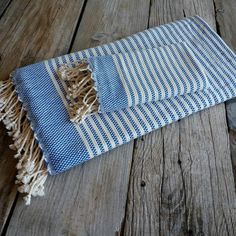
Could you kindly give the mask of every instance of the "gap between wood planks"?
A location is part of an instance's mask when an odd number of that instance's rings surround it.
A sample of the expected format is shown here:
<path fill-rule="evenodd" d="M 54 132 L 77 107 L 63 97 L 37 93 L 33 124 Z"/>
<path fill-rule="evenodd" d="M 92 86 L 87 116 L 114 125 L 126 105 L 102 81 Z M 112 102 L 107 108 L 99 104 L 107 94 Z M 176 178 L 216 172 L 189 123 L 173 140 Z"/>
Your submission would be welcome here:
<path fill-rule="evenodd" d="M 215 12 L 216 24 L 217 32 L 226 42 L 235 53 L 236 51 L 236 39 L 235 41 L 236 35 L 235 23 L 236 19 L 236 8 L 235 1 L 231 0 L 223 1 L 217 0 L 213 0 Z M 235 185 L 235 189 L 236 187 L 236 98 L 233 98 L 225 103 L 226 107 L 227 125 L 228 123 L 229 133 L 230 146 L 231 152 L 231 157 L 234 175 Z"/>
<path fill-rule="evenodd" d="M 82 12 L 78 20 L 76 27 L 76 31 L 78 30 L 80 22 L 82 18 Z M 75 39 L 75 35 L 76 35 L 74 32 L 74 36 L 73 36 L 70 44 L 70 48 L 69 46 L 70 50 L 69 51 L 71 50 L 73 43 L 72 41 Z M 82 8 L 83 8 L 83 10 L 84 12 L 86 5 L 87 1 L 86 0 L 86 4 L 85 2 Z M 123 227 L 122 228 L 126 227 L 125 226 L 125 220 L 126 216 L 125 215 L 123 223 Z M 135 140 L 135 146 L 137 145 L 138 140 Z M 181 161 L 179 160 L 178 164 L 181 166 Z M 150 12 L 151 10 L 151 1 L 150 3 Z M 144 185 L 145 185 L 145 182 L 141 183 Z M 184 9 L 183 11 L 184 15 L 185 15 Z M 134 147 L 133 151 L 134 153 L 135 149 Z M 164 150 L 164 146 L 163 144 L 163 148 Z M 126 205 L 127 207 L 127 203 L 126 201 Z M 123 232 L 125 231 L 123 230 L 122 230 Z M 148 25 L 149 27 L 149 22 Z M 132 170 L 132 165 L 131 168 Z M 14 208 L 13 206 L 12 209 Z M 189 234 L 191 233 L 190 231 Z M 132 162 L 133 164 L 133 161 Z M 164 164 L 165 166 L 165 163 Z M 130 173 L 131 175 L 131 172 Z M 13 210 L 12 211 L 13 213 Z M 10 219 L 9 220 L 10 222 Z"/>
<path fill-rule="evenodd" d="M 136 206 L 139 202 L 138 198 L 140 197 L 141 198 L 140 202 L 145 201 L 145 195 L 149 195 L 149 197 L 151 196 L 150 191 L 149 194 L 150 189 L 150 187 L 146 187 L 148 189 L 141 191 L 141 189 L 137 186 L 145 187 L 145 182 L 143 180 L 143 168 L 139 167 L 141 168 L 135 178 L 139 180 L 138 181 L 133 178 L 132 185 L 130 182 L 129 187 L 129 191 L 130 199 L 128 199 L 129 209 L 129 216 L 127 210 L 126 211 L 125 219 L 123 221 L 121 233 L 126 235 L 128 232 L 128 236 L 131 232 L 133 233 L 150 232 L 144 230 L 151 230 L 143 227 L 145 227 L 145 219 L 141 221 L 141 217 L 143 216 L 143 218 L 147 217 L 148 218 L 149 217 L 145 215 L 145 210 L 142 211 L 142 207 L 143 208 L 149 207 L 147 203 L 142 205 L 142 203 L 141 202 L 139 207 L 135 206 L 132 202 L 136 200 Z M 184 178 L 184 171 L 186 171 L 186 166 L 184 166 L 185 170 L 183 169 L 181 160 L 180 159 L 180 155 L 176 160 L 179 166 L 181 178 L 182 178 L 182 188 L 184 197 L 183 201 L 186 209 L 183 213 L 185 220 L 182 221 L 184 221 L 184 225 L 180 226 L 179 224 L 180 229 L 176 229 L 181 231 L 181 233 L 192 235 L 195 231 L 200 230 L 203 230 L 203 232 L 207 231 L 206 230 L 218 232 L 219 228 L 221 231 L 221 228 L 214 224 L 215 225 L 209 225 L 209 229 L 206 229 L 206 223 L 208 222 L 201 223 L 203 222 L 194 222 L 197 220 L 204 220 L 202 219 L 196 219 L 198 215 L 196 213 L 198 212 L 191 212 L 195 210 L 188 208 L 192 206 L 189 202 L 189 193 L 186 192 L 186 185 L 185 180 L 187 183 L 188 192 L 190 192 L 191 185 L 186 178 L 186 175 Z M 131 171 L 131 173 L 134 166 L 134 168 L 134 172 L 138 170 L 139 166 L 137 165 L 143 165 L 143 161 L 142 160 L 137 160 L 140 156 L 141 159 L 145 156 L 144 152 L 141 151 L 145 149 L 145 144 L 144 146 L 141 145 L 143 138 L 138 138 L 140 139 L 135 140 L 134 147 L 134 149 L 138 147 L 139 147 L 139 152 L 140 153 L 136 154 L 136 167 L 134 163 L 134 159 L 133 157 Z M 194 1 L 193 5 L 195 12 L 199 12 L 205 15 L 209 9 L 209 13 L 209 14 L 212 13 L 212 10 L 217 11 L 210 6 L 212 6 L 210 1 L 208 1 L 208 7 L 210 8 L 205 10 L 204 8 L 204 4 L 200 4 L 204 1 Z M 183 129 L 184 126 L 182 121 L 167 127 L 169 128 L 167 129 L 165 128 L 158 132 L 160 137 L 158 137 L 154 138 L 155 141 L 156 138 L 163 141 L 163 143 L 159 146 L 163 148 L 162 152 L 166 151 L 163 135 L 166 136 L 165 131 L 162 135 L 162 130 L 168 130 L 173 129 L 169 127 L 177 126 L 175 127 L 179 128 L 178 127 L 180 123 Z M 206 118 L 211 122 L 214 122 L 214 116 L 217 110 L 217 108 L 210 108 L 212 109 L 201 113 L 203 117 L 203 119 Z M 229 223 L 230 221 L 230 217 L 235 216 L 235 215 L 230 214 L 226 216 L 227 220 L 226 222 L 226 219 L 223 225 L 222 230 L 228 230 L 227 226 L 228 228 L 229 226 L 229 231 L 231 234 L 234 230 L 234 226 L 233 222 Z M 173 222 L 169 222 L 169 225 L 166 224 L 162 222 L 162 230 L 160 226 L 161 225 L 160 220 L 160 211 L 159 213 L 159 234 L 164 234 L 162 233 L 166 230 L 170 230 L 171 232 L 171 226 L 176 227 Z M 206 135 L 210 135 L 212 143 L 220 141 L 214 136 L 218 133 L 213 131 L 215 130 L 212 130 L 211 123 L 210 124 L 210 126 L 206 124 L 206 121 L 205 123 L 202 128 L 210 128 L 209 133 Z M 208 215 L 212 217 L 212 219 L 208 219 L 209 221 L 213 220 L 215 224 L 217 220 L 217 216 L 215 219 L 215 214 L 217 214 L 221 213 L 220 217 L 226 218 L 225 217 L 224 213 L 224 209 L 218 212 L 214 206 L 214 210 Z M 163 192 L 163 184 L 165 173 L 164 174 L 166 164 L 164 158 L 160 161 L 162 161 L 162 168 L 163 173 L 161 173 L 162 176 L 162 180 L 160 180 L 161 189 L 160 190 L 161 193 Z M 209 183 L 214 185 L 210 187 L 212 191 L 212 196 L 214 196 L 214 193 L 218 191 L 217 188 L 219 186 L 214 186 L 219 183 L 217 181 L 215 184 L 216 179 L 214 177 L 213 182 L 214 183 Z M 215 158 L 217 159 L 217 154 L 211 153 L 211 158 L 210 163 L 208 163 L 209 167 L 209 169 L 211 165 L 214 169 L 214 160 L 211 160 Z M 226 114 L 223 111 L 223 106 L 221 105 L 222 106 L 218 106 L 218 108 L 221 114 L 221 119 L 224 120 Z M 224 173 L 223 166 L 218 166 L 218 168 L 212 170 L 214 176 L 218 171 L 223 171 Z M 216 198 L 216 204 L 224 204 L 220 201 L 224 201 L 220 197 Z M 174 5 L 173 7 L 173 15 L 174 17 L 176 13 L 178 19 L 179 15 L 178 16 L 179 11 L 175 12 L 175 7 Z M 185 17 L 187 12 L 189 16 L 189 9 L 184 10 L 183 8 L 182 13 Z M 210 21 L 214 26 L 214 22 L 216 25 L 216 18 L 214 17 L 212 18 L 210 14 L 210 20 L 212 19 L 215 22 Z M 228 132 L 226 138 L 225 134 L 223 140 L 224 141 L 224 145 L 227 145 L 227 140 L 225 140 L 228 136 Z M 181 141 L 180 136 L 180 130 L 176 129 L 174 128 L 174 132 L 178 131 L 179 133 L 179 142 Z M 167 7 L 172 8 L 167 4 L 171 2 L 167 1 L 166 0 L 164 6 Z M 145 142 L 148 142 L 148 139 L 150 139 L 150 135 L 144 138 Z M 201 204 L 200 208 L 202 207 L 204 212 L 204 206 L 205 206 L 204 202 L 201 202 Z M 143 231 L 138 231 L 139 230 L 138 225 L 136 229 L 135 223 L 138 224 Z M 201 115 L 197 114 L 199 115 L 195 115 L 197 121 L 200 117 L 202 119 Z M 231 172 L 230 168 L 232 168 L 232 165 L 228 165 L 229 169 L 225 169 L 228 170 L 230 174 Z M 186 194 L 188 194 L 188 204 L 187 206 L 186 199 Z M 220 177 L 224 177 L 225 174 L 220 173 Z M 201 229 L 201 225 L 205 226 L 205 230 Z M 175 148 L 180 148 L 180 144 L 175 146 Z M 210 202 L 214 205 L 214 199 L 211 199 L 213 200 L 208 202 Z M 163 14 L 159 14 L 162 21 Z M 172 16 L 171 14 L 167 16 L 169 21 L 169 17 L 173 17 Z M 225 200 L 225 204 L 229 203 L 226 198 Z M 160 22 L 163 23 L 167 23 L 165 18 L 164 17 L 164 22 Z M 187 165 L 186 160 L 182 164 Z M 149 224 L 153 224 L 152 227 L 156 225 L 153 222 Z M 167 136 L 171 134 L 170 130 L 166 133 L 170 133 Z M 195 4 L 200 8 L 195 8 Z M 204 167 L 204 163 L 201 163 L 202 167 Z M 218 184 L 222 187 L 222 182 Z M 163 194 L 159 194 L 161 199 Z M 193 216 L 192 218 L 191 214 L 195 214 L 194 218 Z M 207 216 L 206 211 L 204 215 L 202 216 Z M 177 222 L 181 222 L 181 220 L 176 220 Z M 186 118 L 185 123 L 187 122 L 188 118 Z M 149 147 L 147 146 L 146 148 L 152 148 L 151 146 Z M 227 207 L 226 205 L 225 211 L 227 211 Z M 199 225 L 200 229 L 196 229 Z M 205 114 L 208 114 L 209 112 L 209 117 Z M 213 145 L 213 152 L 215 148 Z M 146 171 L 148 171 L 148 169 L 146 166 Z M 224 134 L 224 130 L 222 130 L 223 134 Z M 225 146 L 225 149 L 227 149 L 227 146 Z M 205 181 L 209 181 L 210 178 Z M 200 215 L 201 217 L 201 213 L 197 213 Z M 126 209 L 128 208 L 126 204 Z M 134 209 L 136 208 L 141 208 L 139 209 Z M 142 215 L 138 217 L 137 215 Z M 187 222 L 190 220 L 192 222 Z M 137 232 L 133 230 L 137 230 L 138 232 Z M 204 138 L 204 135 L 201 137 Z M 219 164 L 219 161 L 216 163 Z M 204 181 L 201 183 L 204 184 Z M 207 196 L 202 196 L 205 197 L 209 197 Z M 201 10 L 201 6 L 202 8 L 203 10 Z M 162 8 L 160 9 L 164 9 L 166 8 Z M 217 173 L 217 177 L 218 179 L 218 175 Z M 226 192 L 227 194 L 227 190 L 225 190 Z M 158 194 L 157 192 L 157 196 L 159 196 Z M 162 199 L 160 200 L 162 203 Z M 232 200 L 232 204 L 234 204 L 233 202 Z M 155 212 L 151 212 L 154 213 L 155 216 Z M 214 3 L 213 0 L 212 3 Z M 208 159 L 210 159 L 209 156 Z M 233 183 L 233 181 L 230 182 Z M 181 228 L 183 226 L 182 230 Z M 158 227 L 155 228 L 158 229 Z M 207 151 L 209 150 L 204 150 Z M 167 176 L 168 178 L 168 173 Z M 147 179 L 147 174 L 146 177 Z M 193 206 L 196 207 L 198 206 Z M 144 215 L 141 214 L 143 213 Z M 226 225 L 229 224 L 228 226 Z"/>
<path fill-rule="evenodd" d="M 84 13 L 88 0 L 84 0 L 84 2 L 82 6 L 81 12 L 76 25 L 72 38 L 70 44 L 69 48 L 67 52 L 68 53 L 70 53 L 72 49 L 77 33 L 82 19 Z"/>
<path fill-rule="evenodd" d="M 7 9 L 10 5 L 12 1 L 13 0 L 2 0 L 0 3 L 0 19 L 1 19 Z"/>
<path fill-rule="evenodd" d="M 43 222 L 49 227 L 42 227 L 46 230 L 61 232 L 71 232 L 74 228 L 82 230 L 96 230 L 96 233 L 101 232 L 112 232 L 117 231 L 120 227 L 120 223 L 123 216 L 123 211 L 127 194 L 128 180 L 133 147 L 133 142 L 130 143 L 108 153 L 99 158 L 66 173 L 62 174 L 56 178 L 52 178 L 47 182 L 50 186 L 51 194 L 47 195 L 44 200 L 35 199 L 32 208 L 25 208 L 22 202 L 18 201 L 8 228 L 7 235 L 15 234 L 11 231 L 17 230 L 23 233 L 28 230 L 27 224 L 34 219 L 39 224 L 32 224 L 35 231 L 43 233 L 40 228 Z M 88 1 L 90 7 L 86 7 L 86 16 L 83 16 L 82 21 L 73 50 L 77 50 L 108 42 L 145 29 L 147 27 L 146 22 L 148 18 L 148 3 L 140 1 L 138 5 L 143 6 L 133 10 L 137 4 L 137 0 L 133 1 L 103 1 Z M 64 182 L 68 191 L 63 195 L 61 186 Z M 53 222 L 48 221 L 51 214 L 58 214 Z M 56 201 L 57 203 L 55 207 L 50 202 L 55 202 L 55 193 L 59 193 Z M 51 229 L 51 223 L 58 223 L 59 227 Z M 59 204 L 64 214 L 59 214 L 58 207 Z M 94 205 L 99 207 L 94 212 Z M 68 221 L 64 221 L 65 216 L 68 216 Z M 101 224 L 102 219 L 107 224 Z M 138 19 L 135 21 L 130 21 L 130 19 Z M 71 179 L 75 179 L 74 185 Z M 19 228 L 15 226 L 19 223 Z M 34 211 L 36 208 L 41 210 Z M 89 210 L 93 211 L 90 215 Z"/>

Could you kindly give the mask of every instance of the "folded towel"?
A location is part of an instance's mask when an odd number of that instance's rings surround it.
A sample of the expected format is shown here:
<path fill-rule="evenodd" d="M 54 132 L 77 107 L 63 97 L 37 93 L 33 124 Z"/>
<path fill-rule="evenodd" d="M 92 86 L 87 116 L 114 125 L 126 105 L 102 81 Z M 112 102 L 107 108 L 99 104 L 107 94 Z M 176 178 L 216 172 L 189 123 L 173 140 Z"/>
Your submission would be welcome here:
<path fill-rule="evenodd" d="M 110 150 L 131 140 L 203 109 L 214 105 L 236 96 L 236 56 L 215 32 L 199 17 L 195 16 L 141 32 L 115 42 L 52 59 L 18 69 L 13 73 L 8 81 L 2 82 L 0 90 L 0 103 L 1 117 L 13 139 L 14 144 L 10 146 L 18 152 L 14 157 L 19 158 L 17 181 L 19 185 L 19 191 L 27 194 L 25 198 L 28 205 L 32 196 L 44 195 L 43 185 L 48 174 L 57 174 Z M 71 123 L 70 118 L 75 121 Z"/>
<path fill-rule="evenodd" d="M 70 116 L 72 121 L 80 122 L 84 120 L 87 116 L 96 112 L 106 113 L 154 101 L 157 101 L 180 95 L 191 93 L 208 88 L 208 81 L 203 68 L 186 42 L 181 42 L 176 44 L 172 44 L 157 48 L 143 49 L 110 55 L 90 57 L 75 64 L 68 64 L 61 66 L 59 70 L 61 78 L 68 83 L 68 98 L 70 102 Z"/>

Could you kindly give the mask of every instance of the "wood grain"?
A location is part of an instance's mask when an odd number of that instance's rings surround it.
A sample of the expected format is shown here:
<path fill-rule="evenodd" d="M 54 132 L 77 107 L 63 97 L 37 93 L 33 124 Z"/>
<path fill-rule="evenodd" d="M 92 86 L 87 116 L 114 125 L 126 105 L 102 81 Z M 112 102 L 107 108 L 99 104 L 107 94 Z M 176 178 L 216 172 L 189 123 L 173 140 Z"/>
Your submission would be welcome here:
<path fill-rule="evenodd" d="M 47 194 L 43 199 L 34 199 L 30 208 L 25 207 L 20 199 L 17 203 L 7 231 L 7 235 L 96 235 L 114 235 L 118 234 L 122 231 L 123 219 L 125 214 L 125 210 L 133 148 L 133 141 L 114 150 L 70 171 L 58 176 L 49 178 L 46 186 Z M 94 0 L 87 3 L 72 49 L 74 51 L 114 40 L 147 28 L 149 9 L 149 2 L 138 0 L 118 0 L 108 1 Z M 135 7 L 138 3 L 139 7 Z"/>
<path fill-rule="evenodd" d="M 7 8 L 10 4 L 11 0 L 1 0 L 0 3 L 0 19 L 2 17 Z"/>
<path fill-rule="evenodd" d="M 31 207 L 26 207 L 21 197 L 17 199 L 15 209 L 11 207 L 17 193 L 14 183 L 15 169 L 15 160 L 11 158 L 13 154 L 7 147 L 10 141 L 1 124 L 0 149 L 0 234 L 5 224 L 4 234 L 9 235 L 109 235 L 236 235 L 236 198 L 230 153 L 231 144 L 233 157 L 236 152 L 232 143 L 236 143 L 234 101 L 231 101 L 230 111 L 227 104 L 227 113 L 231 135 L 235 136 L 230 145 L 224 104 L 219 105 L 191 116 L 138 139 L 58 176 L 50 177 L 46 183 L 47 195 L 43 198 L 33 199 Z M 229 45 L 235 48 L 235 30 L 234 23 L 236 15 L 234 0 L 189 0 L 154 0 L 150 1 L 134 0 L 88 0 L 80 22 L 80 17 L 83 1 L 47 1 L 13 0 L 0 20 L 0 79 L 5 79 L 11 70 L 18 66 L 65 53 L 71 48 L 71 42 L 73 38 L 72 52 L 114 40 L 155 25 L 163 24 L 187 16 L 198 14 L 218 30 Z M 11 208 L 13 213 L 6 225 L 6 220 Z M 76 31 L 75 40 L 73 36 Z"/>
<path fill-rule="evenodd" d="M 216 0 L 214 1 L 215 5 L 215 10 L 217 26 L 217 31 L 234 52 L 236 52 L 236 28 L 234 23 L 236 20 L 236 5 L 234 0 L 228 0 L 224 1 Z M 232 99 L 226 103 L 228 123 L 230 129 L 236 132 L 236 99 Z"/>
<path fill-rule="evenodd" d="M 223 104 L 198 113 L 137 140 L 135 144 L 135 149 L 131 171 L 131 175 L 124 231 L 124 235 L 234 235 L 236 227 L 236 198 L 230 157 L 229 140 L 226 119 L 225 108 Z M 178 1 L 161 0 L 163 1 L 152 1 L 150 20 L 150 26 L 162 24 L 188 16 L 198 14 L 215 28 L 214 3 L 210 0 Z"/>
<path fill-rule="evenodd" d="M 235 25 L 236 19 L 236 5 L 234 0 L 227 0 L 223 1 L 219 0 L 215 0 L 215 8 L 217 25 L 217 29 L 219 33 L 221 36 L 231 48 L 235 53 L 236 51 L 236 29 Z M 236 180 L 236 100 L 235 98 L 228 101 L 226 103 L 227 118 L 229 129 L 230 140 L 231 152 L 231 156 L 234 169 L 235 182 Z"/>
<path fill-rule="evenodd" d="M 47 1 L 13 0 L 0 20 L 0 79 L 3 80 L 7 78 L 9 74 L 14 68 L 40 60 L 64 53 L 68 50 L 72 36 L 76 26 L 83 1 L 70 1 L 70 4 L 65 1 Z M 15 168 L 16 162 L 13 157 L 14 153 L 8 149 L 8 145 L 11 143 L 11 139 L 6 136 L 6 132 L 1 123 L 0 131 L 1 135 L 0 144 L 1 155 L 0 160 L 0 232 L 2 232 L 5 223 L 16 195 L 16 188 L 14 183 L 16 170 Z"/>
<path fill-rule="evenodd" d="M 16 162 L 13 157 L 14 153 L 14 152 L 7 148 L 9 143 L 11 142 L 10 138 L 6 133 L 5 129 L 4 128 L 2 123 L 0 126 L 0 134 L 1 132 L 0 139 L 0 233 L 2 232 L 8 216 L 10 212 L 11 207 L 16 196 L 16 187 L 14 183 L 15 179 L 16 171 L 16 167 L 15 169 Z"/>

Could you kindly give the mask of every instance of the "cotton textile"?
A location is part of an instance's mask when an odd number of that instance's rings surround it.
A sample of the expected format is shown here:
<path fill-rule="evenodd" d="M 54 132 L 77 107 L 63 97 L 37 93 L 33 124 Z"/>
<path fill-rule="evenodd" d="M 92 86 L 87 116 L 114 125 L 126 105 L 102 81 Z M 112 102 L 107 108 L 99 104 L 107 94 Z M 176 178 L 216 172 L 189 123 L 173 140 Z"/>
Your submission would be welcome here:
<path fill-rule="evenodd" d="M 208 88 L 208 81 L 204 69 L 198 61 L 194 54 L 185 42 L 179 42 L 179 43 L 167 45 L 158 48 L 157 47 L 132 51 L 125 53 L 119 53 L 111 55 L 92 57 L 87 60 L 89 64 L 93 79 L 94 79 L 100 107 L 100 112 L 106 113 L 150 102 L 157 101 L 184 94 L 191 93 Z"/>
<path fill-rule="evenodd" d="M 45 158 L 50 175 L 57 174 L 99 155 L 140 136 L 203 109 L 228 100 L 236 95 L 236 56 L 215 32 L 199 17 L 195 16 L 141 32 L 124 39 L 105 45 L 73 53 L 22 68 L 16 70 L 13 78 L 18 94 L 28 113 L 32 126 Z M 58 78 L 57 71 L 60 65 L 66 63 L 71 63 L 96 56 L 102 56 L 167 46 L 173 44 L 178 44 L 184 42 L 188 46 L 196 59 L 204 70 L 209 82 L 209 87 L 200 91 L 173 97 L 155 102 L 151 102 L 108 113 L 99 113 L 92 115 L 79 125 L 69 121 L 67 109 L 68 105 L 66 97 L 66 85 Z M 137 101 L 142 101 L 141 95 Z M 167 68 L 168 77 L 170 72 Z"/>
<path fill-rule="evenodd" d="M 54 175 L 60 173 L 134 139 L 194 113 L 232 98 L 236 96 L 236 56 L 217 34 L 198 16 L 188 18 L 146 30 L 115 42 L 62 56 L 17 69 L 12 74 L 9 80 L 0 83 L 0 118 L 8 129 L 8 133 L 12 138 L 13 144 L 9 146 L 17 152 L 14 156 L 18 159 L 16 181 L 19 191 L 27 194 L 25 198 L 26 204 L 30 204 L 31 196 L 42 196 L 44 192 L 44 183 L 48 174 Z M 86 113 L 88 104 L 91 113 L 78 122 L 71 122 L 71 113 L 73 106 L 80 109 L 81 103 L 84 107 L 82 111 Z"/>

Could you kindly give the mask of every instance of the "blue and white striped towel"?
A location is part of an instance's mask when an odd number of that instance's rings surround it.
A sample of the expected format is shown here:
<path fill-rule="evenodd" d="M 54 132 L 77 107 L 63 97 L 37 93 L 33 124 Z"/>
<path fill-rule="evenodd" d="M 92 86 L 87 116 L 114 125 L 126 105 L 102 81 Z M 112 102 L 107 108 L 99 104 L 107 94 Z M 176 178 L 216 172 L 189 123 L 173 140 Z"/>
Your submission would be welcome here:
<path fill-rule="evenodd" d="M 236 56 L 216 33 L 199 17 L 195 16 L 140 32 L 129 37 L 115 42 L 62 56 L 25 67 L 16 70 L 12 78 L 15 87 L 31 122 L 31 126 L 42 151 L 47 167 L 47 172 L 52 175 L 57 174 L 110 150 L 129 141 L 203 109 L 225 101 L 236 96 Z M 58 68 L 64 64 L 73 64 L 82 60 L 90 61 L 93 70 L 101 66 L 103 75 L 97 74 L 95 79 L 100 85 L 99 89 L 102 106 L 102 112 L 90 115 L 81 123 L 74 123 L 69 120 L 69 107 L 67 95 L 68 91 L 67 82 L 58 78 Z M 34 181 L 27 182 L 29 187 L 21 191 L 31 194 Z M 40 195 L 38 188 L 33 195 Z M 20 179 L 22 186 L 25 183 Z M 2 87 L 7 88 L 7 83 Z M 12 129 L 11 125 L 7 128 Z"/>
<path fill-rule="evenodd" d="M 92 76 L 95 82 L 98 95 L 101 112 L 110 112 L 154 101 L 157 101 L 184 94 L 191 93 L 208 88 L 208 81 L 204 69 L 198 61 L 189 47 L 187 42 L 179 42 L 181 43 L 167 45 L 157 48 L 144 49 L 104 56 L 92 57 L 87 60 L 91 71 L 93 72 Z"/>

